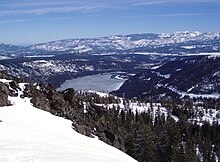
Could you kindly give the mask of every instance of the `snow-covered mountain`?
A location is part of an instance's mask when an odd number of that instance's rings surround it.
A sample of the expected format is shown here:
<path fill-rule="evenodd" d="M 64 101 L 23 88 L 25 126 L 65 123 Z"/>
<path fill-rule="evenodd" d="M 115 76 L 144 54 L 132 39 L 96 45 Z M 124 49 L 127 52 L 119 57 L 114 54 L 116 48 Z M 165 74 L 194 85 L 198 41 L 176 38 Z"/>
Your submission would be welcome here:
<path fill-rule="evenodd" d="M 139 34 L 119 35 L 106 37 L 94 38 L 77 39 L 73 39 L 54 41 L 47 43 L 39 44 L 29 47 L 33 50 L 59 51 L 63 51 L 80 52 L 78 53 L 87 52 L 112 52 L 121 51 L 144 52 L 152 52 L 177 53 L 192 52 L 196 53 L 201 52 L 207 52 L 220 51 L 220 33 L 209 33 L 193 32 L 185 31 L 187 32 L 163 33 L 157 33 Z"/>
<path fill-rule="evenodd" d="M 33 161 L 38 162 L 46 161 L 55 162 L 71 162 L 75 161 L 98 162 L 110 162 L 114 161 L 123 162 L 131 162 L 135 160 L 124 153 L 111 146 L 108 145 L 96 138 L 90 138 L 77 133 L 72 127 L 72 122 L 63 118 L 57 117 L 45 111 L 35 108 L 31 103 L 29 98 L 21 98 L 25 85 L 24 83 L 20 83 L 17 97 L 9 97 L 9 100 L 12 105 L 8 106 L 0 107 L 0 141 L 1 145 L 0 150 L 0 161 L 9 162 L 29 162 Z M 10 80 L 1 79 L 0 82 L 3 82 L 9 85 Z"/>
<path fill-rule="evenodd" d="M 190 53 L 215 52 L 220 52 L 220 32 L 201 33 L 203 32 L 194 32 L 184 31 L 186 32 L 164 33 L 150 33 L 142 34 L 144 33 L 134 34 L 120 35 L 92 38 L 70 39 L 54 41 L 43 43 L 38 44 L 30 46 L 17 46 L 5 44 L 0 44 L 0 55 L 12 56 L 43 55 L 51 54 L 52 53 L 56 55 L 66 53 L 81 53 L 94 54 L 119 53 L 123 52 L 130 53 L 169 53 L 181 54 Z"/>

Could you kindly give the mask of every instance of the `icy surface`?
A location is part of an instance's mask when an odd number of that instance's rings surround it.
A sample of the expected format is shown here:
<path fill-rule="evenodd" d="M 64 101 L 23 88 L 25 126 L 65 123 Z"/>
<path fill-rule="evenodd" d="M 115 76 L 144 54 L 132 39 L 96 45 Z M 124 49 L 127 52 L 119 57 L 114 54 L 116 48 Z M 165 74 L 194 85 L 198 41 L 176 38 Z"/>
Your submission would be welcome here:
<path fill-rule="evenodd" d="M 85 90 L 102 91 L 108 92 L 119 89 L 125 81 L 126 80 L 121 78 L 119 79 L 111 78 L 112 74 L 106 73 L 108 74 L 101 74 L 89 76 L 77 78 L 77 79 L 68 80 L 60 86 L 57 90 L 61 91 L 66 89 L 69 88 L 73 88 L 77 90 Z"/>
<path fill-rule="evenodd" d="M 0 161 L 3 162 L 74 162 L 78 161 L 99 162 L 111 162 L 116 161 L 120 162 L 125 161 L 123 162 L 136 161 L 129 156 L 113 147 L 110 146 L 99 140 L 94 138 L 90 138 L 82 135 L 73 130 L 71 126 L 72 122 L 68 120 L 58 117 L 54 116 L 47 112 L 38 109 L 33 107 L 30 102 L 30 99 L 26 98 L 22 99 L 19 97 L 8 97 L 13 105 L 12 106 L 0 107 L 0 128 Z M 21 87 L 24 87 L 24 84 L 20 84 Z M 22 93 L 20 91 L 19 95 Z"/>

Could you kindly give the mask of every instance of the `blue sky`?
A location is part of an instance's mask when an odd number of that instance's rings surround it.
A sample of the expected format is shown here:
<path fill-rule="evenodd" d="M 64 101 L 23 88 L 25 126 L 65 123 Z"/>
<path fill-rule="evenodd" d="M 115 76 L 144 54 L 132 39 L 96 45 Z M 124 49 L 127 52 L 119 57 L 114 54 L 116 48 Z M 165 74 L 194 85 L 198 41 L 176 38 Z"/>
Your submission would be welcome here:
<path fill-rule="evenodd" d="M 220 0 L 0 0 L 0 42 L 14 44 L 31 44 L 69 38 L 80 38 L 95 37 L 122 34 L 139 33 L 162 32 L 189 31 L 214 32 L 220 31 Z"/>

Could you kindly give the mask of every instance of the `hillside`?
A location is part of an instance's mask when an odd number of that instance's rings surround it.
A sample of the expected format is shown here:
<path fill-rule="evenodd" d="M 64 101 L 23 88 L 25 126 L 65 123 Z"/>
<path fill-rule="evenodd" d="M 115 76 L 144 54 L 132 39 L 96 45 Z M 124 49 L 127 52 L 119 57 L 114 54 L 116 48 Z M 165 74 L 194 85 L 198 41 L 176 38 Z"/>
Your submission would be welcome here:
<path fill-rule="evenodd" d="M 122 87 L 114 93 L 120 96 L 130 97 L 139 97 L 137 98 L 151 97 L 156 99 L 168 98 L 170 97 L 177 100 L 185 97 L 198 98 L 202 97 L 213 98 L 220 98 L 220 77 L 219 73 L 220 69 L 220 57 L 206 56 L 199 57 L 191 58 L 179 60 L 169 62 L 158 68 L 146 70 L 136 75 L 130 79 L 126 81 Z"/>
<path fill-rule="evenodd" d="M 124 153 L 102 142 L 96 138 L 92 138 L 84 136 L 76 132 L 72 127 L 72 122 L 63 118 L 57 117 L 49 113 L 36 108 L 30 103 L 30 98 L 21 98 L 26 84 L 19 83 L 18 88 L 18 96 L 16 97 L 9 96 L 10 106 L 0 107 L 0 141 L 1 145 L 0 150 L 0 161 L 8 162 L 10 161 L 17 162 L 21 161 L 26 162 L 34 161 L 39 162 L 46 161 L 55 162 L 66 161 L 64 162 L 81 161 L 108 162 L 117 161 L 121 162 L 136 161 Z M 0 82 L 9 83 L 9 80 L 1 79 Z"/>

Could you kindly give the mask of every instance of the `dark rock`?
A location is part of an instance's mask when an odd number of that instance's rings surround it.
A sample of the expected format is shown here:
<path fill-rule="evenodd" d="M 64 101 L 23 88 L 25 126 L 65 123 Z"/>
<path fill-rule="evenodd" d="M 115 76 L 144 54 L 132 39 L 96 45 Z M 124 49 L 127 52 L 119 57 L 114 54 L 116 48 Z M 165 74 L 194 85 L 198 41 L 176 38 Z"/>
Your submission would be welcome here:
<path fill-rule="evenodd" d="M 96 112 L 97 113 L 100 115 L 105 113 L 107 110 L 102 106 L 94 105 L 96 104 L 92 103 L 90 104 L 93 109 L 94 107 L 94 109 Z"/>
<path fill-rule="evenodd" d="M 106 138 L 108 138 L 111 142 L 112 143 L 113 143 L 115 139 L 115 135 L 109 131 L 108 130 L 104 130 L 104 131 Z"/>
<path fill-rule="evenodd" d="M 84 125 L 81 125 L 75 124 L 74 127 L 76 131 L 84 135 L 91 137 L 93 137 L 91 134 L 91 129 L 88 127 Z"/>
<path fill-rule="evenodd" d="M 7 106 L 11 103 L 8 101 L 9 90 L 8 85 L 7 87 L 4 83 L 0 82 L 0 106 Z"/>
<path fill-rule="evenodd" d="M 17 90 L 17 88 L 19 88 L 18 84 L 16 83 L 18 82 L 13 81 L 12 80 L 9 84 L 11 88 Z"/>
<path fill-rule="evenodd" d="M 39 96 L 35 96 L 31 99 L 31 103 L 32 102 L 34 106 L 38 108 L 46 111 L 50 111 L 51 110 L 50 107 L 50 102 L 45 98 L 47 97 Z"/>
<path fill-rule="evenodd" d="M 7 79 L 8 77 L 7 71 L 3 70 L 5 71 L 0 71 L 0 78 L 3 79 Z"/>
<path fill-rule="evenodd" d="M 17 97 L 18 95 L 18 90 L 21 90 L 20 87 L 19 87 L 17 82 L 13 80 L 13 82 L 12 80 L 9 84 L 10 88 L 11 86 L 10 93 L 9 95 L 12 96 Z"/>
<path fill-rule="evenodd" d="M 33 105 L 34 106 L 38 108 L 43 110 L 48 111 L 50 112 L 51 108 L 50 110 L 50 101 L 47 99 L 45 94 L 43 94 L 45 93 L 39 90 L 35 88 L 37 87 L 32 84 L 28 84 L 30 85 L 27 85 L 24 91 L 24 95 L 23 93 L 22 97 L 29 97 L 31 98 L 31 102 Z"/>
<path fill-rule="evenodd" d="M 113 146 L 125 152 L 124 140 L 120 137 L 116 135 L 115 134 L 115 139 L 113 143 Z"/>
<path fill-rule="evenodd" d="M 101 140 L 110 145 L 112 145 L 111 141 L 109 140 L 111 139 L 106 138 L 106 136 L 104 132 L 101 133 L 97 132 L 96 132 L 100 140 Z"/>

